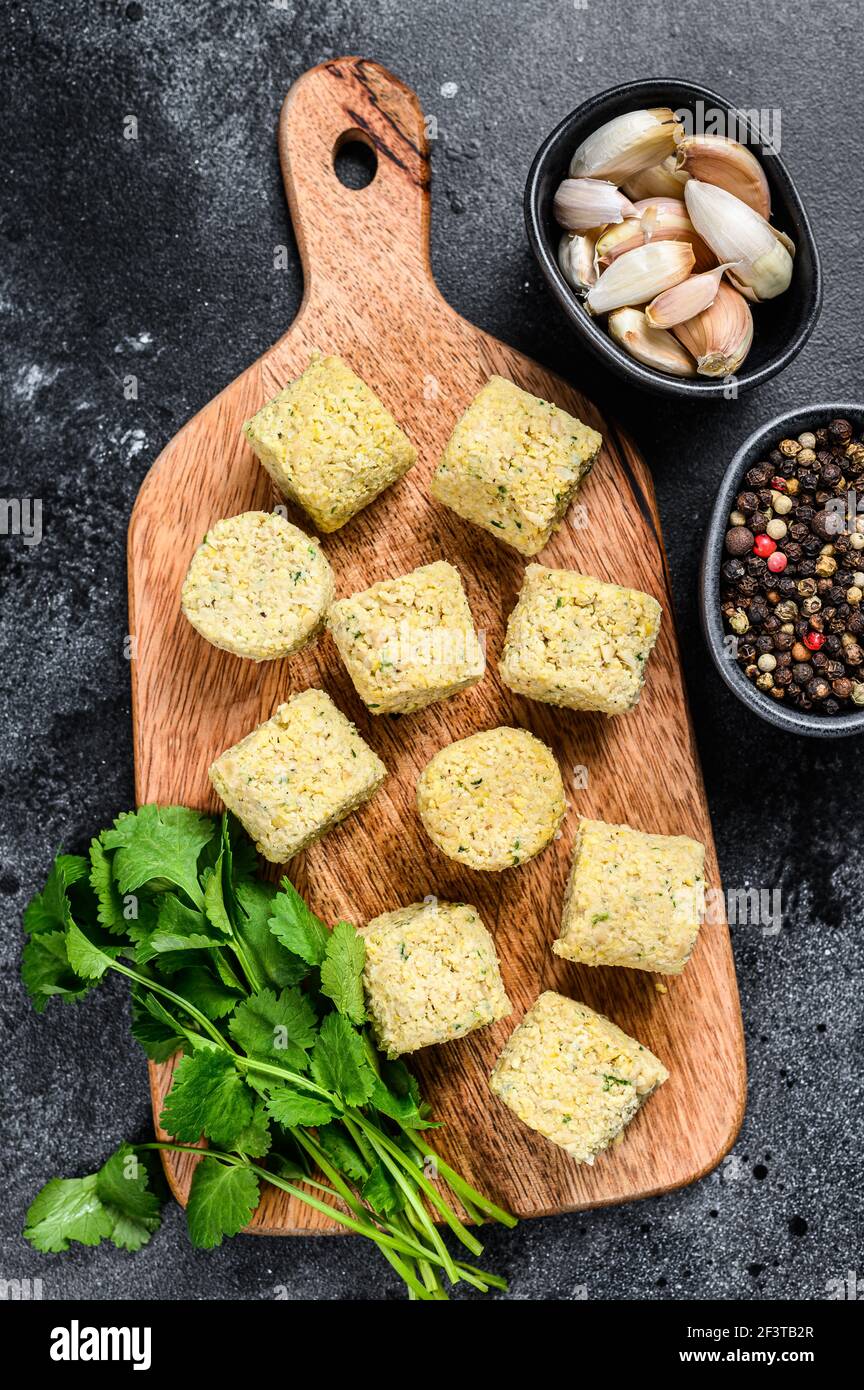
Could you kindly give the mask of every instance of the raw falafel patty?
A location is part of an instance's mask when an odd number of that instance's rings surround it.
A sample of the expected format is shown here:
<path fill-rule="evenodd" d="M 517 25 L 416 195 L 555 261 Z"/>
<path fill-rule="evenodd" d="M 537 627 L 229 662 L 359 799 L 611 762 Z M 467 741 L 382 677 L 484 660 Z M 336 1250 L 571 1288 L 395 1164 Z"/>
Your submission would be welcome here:
<path fill-rule="evenodd" d="M 437 847 L 451 858 L 476 870 L 495 871 L 516 866 L 538 854 L 555 836 L 567 808 L 559 767 L 550 749 L 526 730 L 501 726 L 455 742 L 436 753 L 417 780 L 417 807 L 425 830 Z"/>
<path fill-rule="evenodd" d="M 312 539 L 277 513 L 249 512 L 215 522 L 208 532 L 193 558 L 182 589 L 181 606 L 186 618 L 207 641 L 238 656 L 256 661 L 280 659 L 300 650 L 320 632 L 334 593 L 333 572 L 316 539 Z"/>

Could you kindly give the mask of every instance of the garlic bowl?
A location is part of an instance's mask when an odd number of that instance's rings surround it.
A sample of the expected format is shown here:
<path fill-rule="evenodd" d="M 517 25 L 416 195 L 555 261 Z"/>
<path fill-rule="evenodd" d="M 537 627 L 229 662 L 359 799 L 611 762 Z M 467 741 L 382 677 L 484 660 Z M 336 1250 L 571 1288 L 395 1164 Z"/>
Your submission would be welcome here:
<path fill-rule="evenodd" d="M 798 354 L 812 331 L 822 306 L 822 282 L 818 253 L 807 214 L 779 153 L 765 153 L 757 132 L 731 102 L 699 85 L 673 80 L 651 80 L 623 84 L 591 98 L 576 109 L 547 137 L 534 159 L 526 184 L 524 207 L 529 242 L 550 289 L 587 348 L 619 376 L 657 395 L 728 399 L 776 375 Z M 796 244 L 791 280 L 785 292 L 758 304 L 752 348 L 731 382 L 721 376 L 673 375 L 652 367 L 623 348 L 623 335 L 611 336 L 606 323 L 586 307 L 586 293 L 578 288 L 579 276 L 563 273 L 559 256 L 563 232 L 552 211 L 556 193 L 566 179 L 607 178 L 608 163 L 592 149 L 590 137 L 603 125 L 638 111 L 661 120 L 669 109 L 696 114 L 699 109 L 737 115 L 737 124 L 764 174 L 773 210 L 772 224 Z M 647 175 L 636 171 L 622 192 L 635 201 L 650 195 L 642 187 Z M 611 255 L 633 235 L 626 220 L 611 226 Z M 674 191 L 673 160 L 668 161 L 665 192 Z M 581 149 L 593 156 L 573 170 L 574 152 Z M 758 198 L 761 181 L 753 170 L 750 181 Z M 693 168 L 700 169 L 698 148 L 692 154 Z M 783 249 L 778 242 L 777 259 L 783 259 Z"/>

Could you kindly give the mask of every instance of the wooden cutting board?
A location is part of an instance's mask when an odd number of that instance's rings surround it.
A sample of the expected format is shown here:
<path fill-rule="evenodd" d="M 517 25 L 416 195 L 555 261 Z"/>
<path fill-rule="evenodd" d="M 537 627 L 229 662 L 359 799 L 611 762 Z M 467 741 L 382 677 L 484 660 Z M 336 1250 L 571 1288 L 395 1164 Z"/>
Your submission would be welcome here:
<path fill-rule="evenodd" d="M 568 383 L 464 320 L 443 300 L 433 280 L 429 257 L 429 157 L 422 113 L 416 96 L 388 71 L 369 61 L 344 57 L 310 70 L 291 88 L 282 111 L 278 137 L 284 180 L 306 279 L 303 306 L 287 334 L 188 423 L 162 452 L 141 487 L 129 530 L 130 629 L 138 652 L 132 667 L 137 802 L 182 803 L 212 811 L 219 809 L 206 774 L 212 760 L 271 714 L 288 695 L 312 685 L 326 689 L 385 761 L 391 774 L 376 798 L 290 865 L 291 876 L 322 918 L 360 921 L 431 894 L 476 904 L 495 937 L 515 1015 L 499 1025 L 417 1055 L 413 1063 L 443 1129 L 439 1145 L 449 1161 L 497 1201 L 523 1216 L 568 1211 L 658 1193 L 692 1181 L 715 1166 L 735 1139 L 743 1113 L 746 1082 L 741 1020 L 727 926 L 707 923 L 684 975 L 659 993 L 653 976 L 629 970 L 579 967 L 557 960 L 552 951 L 578 813 L 651 831 L 694 836 L 707 844 L 707 884 L 720 888 L 710 822 L 682 681 L 665 558 L 651 476 L 632 443 Z M 342 530 L 323 539 L 341 596 L 442 557 L 459 567 L 491 660 L 483 683 L 445 702 L 403 718 L 374 718 L 357 698 L 328 634 L 315 648 L 283 662 L 255 665 L 215 649 L 198 636 L 179 611 L 181 583 L 194 550 L 216 519 L 274 503 L 270 482 L 241 435 L 241 424 L 305 367 L 312 349 L 340 354 L 375 390 L 419 448 L 419 464 Z M 558 404 L 604 433 L 605 446 L 570 518 L 539 559 L 650 592 L 664 605 L 662 629 L 637 711 L 618 718 L 573 713 L 518 698 L 499 684 L 496 661 L 525 564 L 517 554 L 428 498 L 427 482 L 456 419 L 492 372 Z M 660 1056 L 672 1077 L 628 1128 L 625 1139 L 590 1167 L 576 1164 L 520 1123 L 490 1094 L 486 1077 L 509 1032 L 539 992 L 552 987 L 606 1013 Z M 571 806 L 561 838 L 528 865 L 499 874 L 472 873 L 440 854 L 422 832 L 415 808 L 415 779 L 435 751 L 452 740 L 502 723 L 524 726 L 551 745 L 559 761 Z M 332 1224 L 293 1199 L 268 1188 L 252 1228 L 279 1234 L 332 1230 Z M 334 152 L 348 140 L 361 140 L 377 151 L 377 174 L 363 190 L 348 190 L 334 174 Z M 194 1161 L 171 1155 L 166 1166 L 173 1191 L 183 1201 Z M 157 1116 L 172 1074 L 170 1064 L 150 1068 Z M 496 275 L 494 259 L 478 247 L 476 274 Z"/>

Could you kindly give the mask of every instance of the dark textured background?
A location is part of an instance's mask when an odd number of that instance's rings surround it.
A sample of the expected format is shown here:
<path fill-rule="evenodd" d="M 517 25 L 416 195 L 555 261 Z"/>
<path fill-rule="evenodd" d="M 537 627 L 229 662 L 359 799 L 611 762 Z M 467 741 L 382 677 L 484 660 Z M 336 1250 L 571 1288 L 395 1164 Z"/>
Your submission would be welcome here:
<path fill-rule="evenodd" d="M 861 398 L 861 46 L 856 5 L 789 0 L 779 9 L 749 0 L 704 3 L 536 0 L 245 0 L 241 3 L 5 3 L 1 14 L 3 195 L 0 282 L 3 430 L 0 495 L 43 498 L 45 537 L 38 547 L 0 536 L 2 591 L 0 900 L 4 909 L 2 1019 L 6 1149 L 1 1276 L 42 1276 L 46 1297 L 264 1298 L 280 1284 L 291 1298 L 396 1297 L 396 1284 L 383 1260 L 358 1240 L 236 1240 L 210 1255 L 190 1250 L 177 1209 L 148 1249 L 132 1257 L 107 1249 L 48 1258 L 28 1249 L 19 1236 L 25 1206 L 48 1176 L 90 1171 L 125 1137 L 142 1136 L 150 1123 L 144 1059 L 128 1036 L 124 990 L 114 983 L 80 1008 L 32 1014 L 17 983 L 20 908 L 42 879 L 58 844 L 75 849 L 133 800 L 123 547 L 129 510 L 148 465 L 182 423 L 284 331 L 300 303 L 301 283 L 278 172 L 274 135 L 280 102 L 293 79 L 320 59 L 354 51 L 383 61 L 414 87 L 441 127 L 433 158 L 433 263 L 444 295 L 474 322 L 566 374 L 627 423 L 652 465 L 663 516 L 688 680 L 726 885 L 783 888 L 785 921 L 778 936 L 741 926 L 733 933 L 749 1050 L 748 1115 L 730 1161 L 691 1189 L 628 1207 L 530 1223 L 488 1237 L 488 1263 L 510 1276 L 512 1298 L 593 1298 L 824 1298 L 827 1281 L 861 1265 L 860 954 L 852 935 L 864 892 L 861 850 L 861 739 L 832 746 L 780 735 L 742 710 L 708 666 L 696 618 L 697 556 L 716 484 L 734 448 L 754 426 L 785 407 L 822 399 Z M 826 273 L 826 306 L 813 339 L 784 377 L 735 404 L 670 406 L 622 390 L 584 359 L 546 293 L 525 245 L 520 202 L 529 161 L 546 131 L 588 94 L 626 79 L 669 74 L 705 83 L 746 107 L 781 107 L 783 154 L 812 215 Z M 273 246 L 293 247 L 288 273 L 273 272 Z M 139 376 L 139 401 L 124 400 L 122 376 Z M 138 116 L 139 141 L 122 139 L 125 115 Z"/>

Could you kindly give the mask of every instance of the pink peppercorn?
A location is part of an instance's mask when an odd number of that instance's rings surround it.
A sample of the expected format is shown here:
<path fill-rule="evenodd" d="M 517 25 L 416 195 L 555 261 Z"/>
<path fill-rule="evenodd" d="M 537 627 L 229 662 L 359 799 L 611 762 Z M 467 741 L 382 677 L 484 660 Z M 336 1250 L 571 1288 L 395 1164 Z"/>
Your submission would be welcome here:
<path fill-rule="evenodd" d="M 803 640 L 805 645 L 812 651 L 818 651 L 823 645 L 825 641 L 825 634 L 814 631 L 806 634 Z"/>
<path fill-rule="evenodd" d="M 754 553 L 762 558 L 768 558 L 777 548 L 775 541 L 765 533 L 756 536 L 755 542 L 753 548 Z"/>
<path fill-rule="evenodd" d="M 779 551 L 775 551 L 767 558 L 767 568 L 773 573 L 781 573 L 787 567 L 788 561 L 787 556 L 783 553 Z"/>

